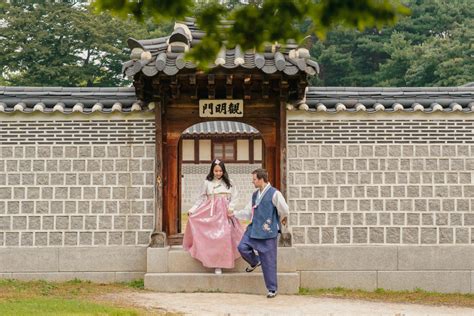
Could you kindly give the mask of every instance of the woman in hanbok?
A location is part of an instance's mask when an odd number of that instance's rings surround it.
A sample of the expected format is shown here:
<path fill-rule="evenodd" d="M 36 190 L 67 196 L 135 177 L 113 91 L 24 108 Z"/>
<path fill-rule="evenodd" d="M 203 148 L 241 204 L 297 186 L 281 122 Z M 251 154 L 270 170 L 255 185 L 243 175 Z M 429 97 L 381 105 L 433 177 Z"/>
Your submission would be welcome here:
<path fill-rule="evenodd" d="M 241 256 L 237 248 L 243 234 L 243 229 L 237 218 L 233 216 L 233 212 L 237 199 L 237 190 L 230 180 L 222 161 L 215 159 L 211 165 L 210 171 L 205 180 L 202 186 L 199 197 L 193 206 L 188 212 L 189 216 L 184 235 L 183 242 L 183 248 L 189 252 L 192 257 L 200 261 L 205 267 L 214 268 L 216 274 L 222 274 L 222 268 L 230 269 L 234 267 L 234 261 Z"/>

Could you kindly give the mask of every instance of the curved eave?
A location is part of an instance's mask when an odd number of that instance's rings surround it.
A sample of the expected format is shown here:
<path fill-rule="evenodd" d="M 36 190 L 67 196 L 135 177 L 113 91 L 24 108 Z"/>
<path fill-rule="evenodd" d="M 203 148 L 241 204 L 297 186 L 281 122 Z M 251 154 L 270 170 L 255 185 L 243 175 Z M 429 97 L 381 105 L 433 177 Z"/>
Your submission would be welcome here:
<path fill-rule="evenodd" d="M 303 103 L 290 104 L 286 107 L 288 111 L 302 111 L 310 113 L 321 113 L 336 114 L 344 112 L 347 113 L 367 113 L 369 114 L 381 112 L 388 113 L 423 113 L 427 114 L 436 113 L 474 113 L 474 98 L 472 102 L 462 105 L 456 102 L 454 102 L 448 106 L 444 106 L 436 102 L 434 102 L 428 106 L 424 106 L 419 103 L 415 102 L 409 105 L 402 105 L 401 103 L 397 102 L 387 106 L 380 103 L 369 103 L 371 104 L 358 103 L 354 106 L 341 103 L 334 105 L 330 105 L 320 102 L 314 105 L 310 105 Z"/>
<path fill-rule="evenodd" d="M 185 62 L 184 67 L 176 66 L 176 58 L 167 58 L 164 62 L 165 67 L 157 67 L 157 61 L 154 59 L 145 62 L 141 60 L 133 60 L 124 64 L 123 72 L 127 77 L 131 78 L 137 74 L 140 73 L 147 77 L 153 77 L 159 74 L 164 74 L 170 76 L 176 75 L 177 74 L 184 69 L 189 70 L 193 70 L 197 68 L 197 65 L 188 61 Z M 301 72 L 305 73 L 312 76 L 318 73 L 319 69 L 318 67 L 310 66 L 309 64 L 302 70 L 297 66 L 289 62 L 288 61 L 284 68 L 280 70 L 272 63 L 268 63 L 262 67 L 258 67 L 254 62 L 250 62 L 248 58 L 241 64 L 237 64 L 229 62 L 222 64 L 215 64 L 211 65 L 210 69 L 242 70 L 249 70 L 254 69 L 259 70 L 266 74 L 282 73 L 289 76 L 294 76 Z"/>

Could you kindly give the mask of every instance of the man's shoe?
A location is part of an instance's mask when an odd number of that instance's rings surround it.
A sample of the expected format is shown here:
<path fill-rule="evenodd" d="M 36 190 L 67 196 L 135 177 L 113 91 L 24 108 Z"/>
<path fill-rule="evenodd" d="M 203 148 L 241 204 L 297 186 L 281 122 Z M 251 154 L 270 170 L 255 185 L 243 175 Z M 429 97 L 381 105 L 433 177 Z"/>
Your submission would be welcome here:
<path fill-rule="evenodd" d="M 220 268 L 215 268 L 215 274 L 219 275 L 222 274 L 222 269 Z"/>
<path fill-rule="evenodd" d="M 269 291 L 267 294 L 267 298 L 275 298 L 277 294 L 277 291 Z"/>
<path fill-rule="evenodd" d="M 261 262 L 259 262 L 254 266 L 250 266 L 245 269 L 246 272 L 250 272 L 254 271 L 257 267 L 261 265 Z"/>

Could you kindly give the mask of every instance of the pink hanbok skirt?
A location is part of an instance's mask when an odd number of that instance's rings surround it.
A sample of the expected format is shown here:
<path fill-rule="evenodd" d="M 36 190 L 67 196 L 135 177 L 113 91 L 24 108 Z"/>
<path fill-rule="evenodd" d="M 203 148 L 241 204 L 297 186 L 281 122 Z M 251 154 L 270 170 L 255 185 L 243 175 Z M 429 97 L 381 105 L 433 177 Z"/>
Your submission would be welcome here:
<path fill-rule="evenodd" d="M 211 268 L 233 268 L 235 260 L 240 257 L 237 247 L 242 237 L 244 231 L 238 219 L 234 217 L 228 217 L 227 212 L 229 203 L 226 196 L 214 196 L 214 202 L 210 197 L 189 216 L 184 235 L 183 242 L 183 248 L 189 252 L 192 257 L 202 262 L 203 266 Z"/>

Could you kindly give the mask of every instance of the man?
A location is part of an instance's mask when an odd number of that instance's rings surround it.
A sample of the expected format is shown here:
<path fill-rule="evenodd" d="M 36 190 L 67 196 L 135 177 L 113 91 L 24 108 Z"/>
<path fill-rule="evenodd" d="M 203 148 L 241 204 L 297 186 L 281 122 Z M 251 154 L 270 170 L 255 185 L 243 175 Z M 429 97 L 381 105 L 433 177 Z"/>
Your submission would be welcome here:
<path fill-rule="evenodd" d="M 261 265 L 263 272 L 265 284 L 268 290 L 267 298 L 274 298 L 277 294 L 277 237 L 282 224 L 286 226 L 289 208 L 282 194 L 268 182 L 268 172 L 264 169 L 258 169 L 252 172 L 253 184 L 258 190 L 253 193 L 251 204 L 247 205 L 244 210 L 235 213 L 236 217 L 243 218 L 250 218 L 250 222 L 238 247 L 238 249 L 244 260 L 248 262 L 250 266 L 246 268 L 246 272 L 251 272 Z M 257 251 L 258 255 L 254 252 Z"/>

